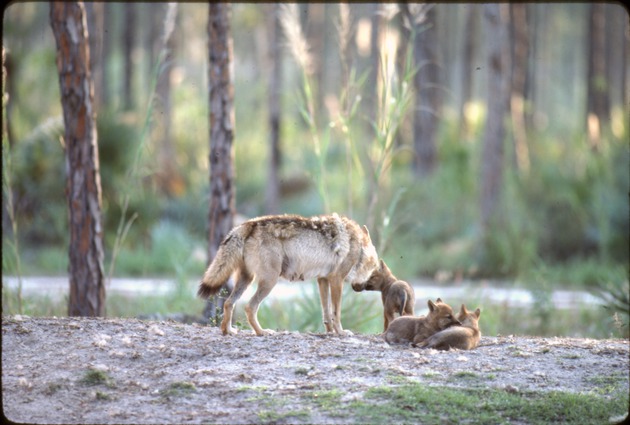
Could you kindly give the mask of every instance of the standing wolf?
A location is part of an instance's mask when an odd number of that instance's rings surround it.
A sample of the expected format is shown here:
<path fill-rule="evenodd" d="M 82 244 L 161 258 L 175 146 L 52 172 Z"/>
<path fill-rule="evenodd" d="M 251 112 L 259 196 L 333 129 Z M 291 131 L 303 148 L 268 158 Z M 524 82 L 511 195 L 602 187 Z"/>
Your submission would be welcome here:
<path fill-rule="evenodd" d="M 224 315 L 221 325 L 222 334 L 236 334 L 237 330 L 231 325 L 234 305 L 255 277 L 258 281 L 258 287 L 245 309 L 248 322 L 258 336 L 273 332 L 262 328 L 257 319 L 257 313 L 260 303 L 271 291 L 280 277 L 293 281 L 317 278 L 322 308 L 323 321 L 327 332 L 343 333 L 341 322 L 341 304 L 343 280 L 353 283 L 366 281 L 378 264 L 378 258 L 367 229 L 348 218 L 340 216 L 336 214 L 307 218 L 295 215 L 267 216 L 251 219 L 232 229 L 222 242 L 214 259 L 206 271 L 200 284 L 197 295 L 203 298 L 216 294 L 232 274 L 236 272 L 234 289 L 224 304 Z"/>

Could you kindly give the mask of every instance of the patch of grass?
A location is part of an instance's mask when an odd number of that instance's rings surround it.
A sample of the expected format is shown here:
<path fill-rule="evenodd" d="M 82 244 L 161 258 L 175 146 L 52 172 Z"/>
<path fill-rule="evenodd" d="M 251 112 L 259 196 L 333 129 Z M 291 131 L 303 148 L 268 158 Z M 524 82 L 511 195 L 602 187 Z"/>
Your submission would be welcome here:
<path fill-rule="evenodd" d="M 160 395 L 166 398 L 182 397 L 187 395 L 196 391 L 196 387 L 193 383 L 184 381 L 178 381 L 172 383 L 164 389 L 160 391 Z"/>
<path fill-rule="evenodd" d="M 301 409 L 303 410 L 287 411 L 282 411 L 263 410 L 258 413 L 258 417 L 261 423 L 268 423 L 272 424 L 281 423 L 294 423 L 298 421 L 308 422 L 310 418 L 310 412 L 307 410 Z"/>
<path fill-rule="evenodd" d="M 99 391 L 96 391 L 95 395 L 95 399 L 97 400 L 104 401 L 110 401 L 114 399 L 111 394 Z"/>
<path fill-rule="evenodd" d="M 606 398 L 590 394 L 580 394 L 557 392 L 511 394 L 499 389 L 479 389 L 475 390 L 429 387 L 418 384 L 411 384 L 406 386 L 373 388 L 367 391 L 362 401 L 351 402 L 349 407 L 357 421 L 372 423 L 397 422 L 420 422 L 424 424 L 463 423 L 479 424 L 511 422 L 535 424 L 561 423 L 566 424 L 607 423 L 610 417 L 625 414 L 627 410 L 628 396 L 624 395 L 616 398 Z"/>
<path fill-rule="evenodd" d="M 113 386 L 113 381 L 106 372 L 99 370 L 87 370 L 84 375 L 80 381 L 82 384 L 90 386 L 103 385 Z"/>
<path fill-rule="evenodd" d="M 343 395 L 342 391 L 338 389 L 331 389 L 333 390 L 321 391 L 316 391 L 312 393 L 312 399 L 315 403 L 319 407 L 326 411 L 334 411 L 338 407 L 340 399 Z"/>

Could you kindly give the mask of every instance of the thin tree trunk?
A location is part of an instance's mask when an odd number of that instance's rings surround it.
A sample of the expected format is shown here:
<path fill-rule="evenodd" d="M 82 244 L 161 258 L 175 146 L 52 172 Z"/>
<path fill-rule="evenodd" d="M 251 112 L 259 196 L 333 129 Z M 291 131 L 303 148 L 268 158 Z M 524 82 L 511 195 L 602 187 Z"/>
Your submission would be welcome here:
<path fill-rule="evenodd" d="M 103 103 L 103 28 L 104 2 L 87 2 L 85 5 L 87 20 L 89 37 L 90 61 L 90 70 L 94 86 L 94 106 L 96 111 L 99 111 Z"/>
<path fill-rule="evenodd" d="M 473 61 L 476 50 L 476 35 L 478 30 L 477 4 L 468 4 L 464 7 L 467 7 L 464 31 L 462 69 L 461 79 L 462 83 L 462 99 L 460 109 L 460 123 L 459 132 L 462 137 L 468 139 L 471 135 L 470 123 L 468 123 L 466 115 L 466 107 L 472 99 L 472 82 L 476 73 Z"/>
<path fill-rule="evenodd" d="M 65 144 L 67 177 L 66 190 L 68 200 L 70 233 L 69 264 L 70 294 L 68 312 L 69 316 L 103 316 L 105 312 L 105 292 L 103 266 L 102 225 L 101 210 L 101 190 L 95 114 L 93 108 L 93 87 L 89 67 L 89 48 L 84 7 L 82 2 L 52 2 L 50 12 L 51 24 L 57 47 L 57 60 L 61 97 L 65 128 Z"/>
<path fill-rule="evenodd" d="M 265 209 L 267 214 L 276 214 L 279 212 L 280 194 L 280 177 L 279 177 L 281 162 L 280 135 L 280 112 L 281 71 L 282 64 L 281 47 L 280 5 L 276 4 L 270 5 L 271 13 L 266 16 L 270 16 L 268 32 L 269 38 L 268 46 L 269 72 L 269 88 L 268 92 L 269 120 L 270 133 L 269 140 L 270 153 L 268 169 L 268 179 L 266 187 L 265 204 Z"/>
<path fill-rule="evenodd" d="M 602 124 L 608 121 L 610 116 L 608 96 L 608 84 L 606 68 L 605 17 L 605 4 L 599 3 L 594 3 L 589 6 L 588 19 L 588 31 L 589 43 L 587 77 L 587 126 L 591 148 L 597 150 L 600 142 L 601 128 Z"/>
<path fill-rule="evenodd" d="M 208 222 L 209 229 L 208 238 L 208 264 L 214 258 L 221 243 L 233 226 L 235 211 L 234 162 L 233 141 L 234 137 L 233 84 L 230 72 L 230 68 L 232 61 L 232 43 L 230 28 L 231 5 L 227 3 L 209 3 L 208 39 L 209 59 L 208 74 L 209 96 L 210 146 L 210 200 Z M 208 304 L 204 313 L 216 318 L 217 308 L 210 308 Z M 220 299 L 218 311 L 222 308 Z"/>
<path fill-rule="evenodd" d="M 488 35 L 488 82 L 487 115 L 482 154 L 481 179 L 481 227 L 484 241 L 493 220 L 498 213 L 503 179 L 504 145 L 505 133 L 504 119 L 509 112 L 510 98 L 510 44 L 508 27 L 509 17 L 509 4 L 484 4 L 484 14 Z"/>
<path fill-rule="evenodd" d="M 523 3 L 515 3 L 510 5 L 513 47 L 512 64 L 512 86 L 510 103 L 511 109 L 515 150 L 514 148 L 515 161 L 519 171 L 524 173 L 528 173 L 530 168 L 529 151 L 527 140 L 527 132 L 525 120 L 525 96 L 529 43 L 527 15 L 527 5 Z"/>
<path fill-rule="evenodd" d="M 126 110 L 132 110 L 134 106 L 133 87 L 134 66 L 133 65 L 133 52 L 135 45 L 136 15 L 136 4 L 132 2 L 124 3 L 124 11 L 125 17 L 123 35 L 124 64 L 123 87 L 123 108 Z"/>

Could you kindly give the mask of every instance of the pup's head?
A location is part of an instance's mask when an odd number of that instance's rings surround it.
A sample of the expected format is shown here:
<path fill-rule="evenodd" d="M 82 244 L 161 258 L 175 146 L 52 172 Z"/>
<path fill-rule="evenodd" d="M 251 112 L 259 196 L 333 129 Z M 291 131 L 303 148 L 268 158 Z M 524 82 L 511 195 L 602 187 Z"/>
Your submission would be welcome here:
<path fill-rule="evenodd" d="M 478 307 L 474 312 L 469 312 L 466 308 L 465 304 L 462 304 L 459 312 L 457 318 L 463 326 L 474 328 L 478 328 L 478 323 L 480 316 L 481 311 Z"/>
<path fill-rule="evenodd" d="M 352 283 L 359 283 L 366 282 L 370 277 L 372 273 L 378 266 L 378 256 L 370 237 L 369 232 L 366 226 L 362 226 L 362 232 L 360 237 L 361 249 L 358 262 L 357 262 L 348 275 L 346 279 Z"/>
<path fill-rule="evenodd" d="M 460 321 L 456 318 L 451 307 L 438 298 L 434 304 L 430 299 L 428 302 L 429 312 L 426 317 L 432 324 L 440 330 L 442 330 L 454 325 L 461 325 Z"/>
<path fill-rule="evenodd" d="M 381 290 L 382 285 L 387 279 L 392 277 L 392 274 L 390 270 L 381 258 L 379 262 L 379 266 L 373 270 L 368 280 L 362 283 L 352 283 L 352 287 L 354 291 L 358 292 L 366 290 L 371 291 L 376 291 Z"/>

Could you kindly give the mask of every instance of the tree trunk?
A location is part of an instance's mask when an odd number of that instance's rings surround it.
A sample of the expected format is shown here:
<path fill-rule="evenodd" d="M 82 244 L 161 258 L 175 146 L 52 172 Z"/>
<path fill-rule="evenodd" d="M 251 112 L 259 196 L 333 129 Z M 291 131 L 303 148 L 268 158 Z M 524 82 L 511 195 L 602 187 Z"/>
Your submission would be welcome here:
<path fill-rule="evenodd" d="M 605 54 L 606 50 L 605 35 L 605 4 L 599 3 L 594 3 L 589 6 L 588 21 L 588 34 L 589 40 L 588 44 L 587 91 L 587 124 L 590 144 L 592 149 L 597 150 L 600 142 L 601 128 L 602 124 L 608 122 L 610 116 L 608 96 L 608 85 L 606 67 L 606 59 Z"/>
<path fill-rule="evenodd" d="M 266 15 L 272 17 L 267 21 L 269 22 L 268 35 L 269 39 L 268 46 L 269 51 L 268 54 L 269 85 L 268 96 L 269 118 L 270 136 L 269 141 L 270 153 L 268 169 L 268 179 L 266 187 L 265 202 L 265 209 L 267 214 L 276 214 L 279 212 L 280 192 L 280 179 L 279 175 L 281 163 L 280 134 L 280 112 L 281 104 L 280 100 L 281 90 L 281 68 L 282 64 L 281 47 L 280 5 L 273 4 L 268 7 L 272 10 Z"/>
<path fill-rule="evenodd" d="M 510 101 L 514 139 L 514 148 L 515 162 L 520 172 L 528 173 L 530 165 L 529 156 L 529 149 L 527 141 L 527 132 L 525 118 L 525 99 L 527 70 L 529 47 L 528 25 L 527 18 L 527 5 L 523 3 L 515 3 L 510 5 L 512 37 L 513 42 L 512 47 L 512 74 L 511 97 Z"/>
<path fill-rule="evenodd" d="M 235 212 L 234 159 L 233 141 L 234 137 L 233 84 L 230 69 L 232 61 L 232 42 L 230 30 L 231 5 L 227 3 L 210 3 L 209 8 L 208 37 L 209 61 L 208 71 L 210 128 L 210 200 L 208 222 L 209 229 L 208 238 L 208 264 L 214 258 L 221 243 L 233 226 Z M 213 318 L 217 308 L 206 309 Z"/>
<path fill-rule="evenodd" d="M 493 220 L 498 214 L 503 177 L 504 146 L 505 132 L 504 120 L 509 111 L 510 99 L 510 43 L 508 27 L 509 17 L 509 4 L 484 4 L 484 14 L 488 37 L 488 70 L 487 115 L 482 154 L 480 202 L 481 206 L 481 226 L 484 240 Z"/>
<path fill-rule="evenodd" d="M 437 164 L 437 156 L 436 141 L 440 103 L 440 83 L 439 79 L 440 71 L 437 55 L 438 47 L 435 13 L 435 7 L 431 6 L 423 10 L 424 18 L 413 17 L 406 5 L 404 11 L 409 15 L 409 21 L 414 22 L 413 31 L 413 49 L 415 66 L 417 70 L 414 76 L 415 101 L 414 110 L 414 150 L 415 154 L 414 171 L 417 176 L 424 177 L 433 173 Z"/>
<path fill-rule="evenodd" d="M 472 82 L 476 73 L 476 68 L 473 61 L 476 51 L 476 37 L 478 24 L 477 11 L 477 4 L 467 4 L 465 24 L 464 31 L 462 69 L 461 79 L 462 83 L 462 99 L 460 107 L 460 112 L 459 133 L 461 137 L 467 139 L 471 137 L 470 123 L 468 123 L 466 115 L 466 106 L 471 102 L 473 95 L 472 86 Z"/>
<path fill-rule="evenodd" d="M 123 108 L 126 110 L 131 110 L 134 108 L 133 85 L 134 66 L 133 65 L 133 52 L 135 45 L 136 15 L 136 4 L 132 2 L 124 3 L 124 13 L 125 17 L 123 35 L 124 68 L 123 81 Z"/>
<path fill-rule="evenodd" d="M 93 108 L 93 87 L 89 66 L 89 56 L 88 37 L 83 2 L 52 2 L 50 13 L 51 25 L 56 41 L 60 89 L 65 128 L 65 144 L 67 177 L 66 190 L 68 200 L 70 236 L 69 259 L 70 296 L 68 310 L 69 316 L 103 316 L 105 312 L 105 291 L 103 271 L 102 224 L 101 215 L 101 190 L 95 114 Z"/>

